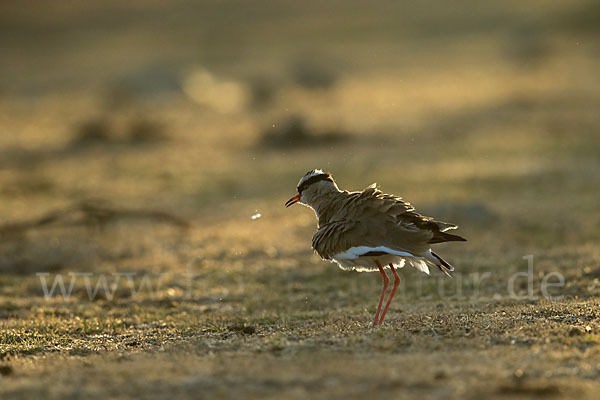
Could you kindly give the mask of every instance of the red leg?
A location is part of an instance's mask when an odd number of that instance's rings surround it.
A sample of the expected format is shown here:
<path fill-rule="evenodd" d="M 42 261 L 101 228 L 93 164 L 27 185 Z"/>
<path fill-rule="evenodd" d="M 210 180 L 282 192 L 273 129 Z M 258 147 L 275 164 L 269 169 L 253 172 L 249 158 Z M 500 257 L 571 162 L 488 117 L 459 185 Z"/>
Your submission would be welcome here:
<path fill-rule="evenodd" d="M 390 264 L 390 267 L 392 272 L 394 276 L 394 284 L 382 313 L 380 318 L 379 323 L 382 323 L 385 317 L 387 311 L 391 303 L 393 297 L 395 293 L 400 282 L 400 278 L 392 264 Z"/>
<path fill-rule="evenodd" d="M 377 310 L 375 316 L 373 323 L 373 326 L 377 325 L 380 311 L 387 288 L 388 287 L 389 279 L 384 271 L 383 267 L 381 265 L 378 261 L 375 261 L 383 279 L 383 286 L 380 297 Z"/>

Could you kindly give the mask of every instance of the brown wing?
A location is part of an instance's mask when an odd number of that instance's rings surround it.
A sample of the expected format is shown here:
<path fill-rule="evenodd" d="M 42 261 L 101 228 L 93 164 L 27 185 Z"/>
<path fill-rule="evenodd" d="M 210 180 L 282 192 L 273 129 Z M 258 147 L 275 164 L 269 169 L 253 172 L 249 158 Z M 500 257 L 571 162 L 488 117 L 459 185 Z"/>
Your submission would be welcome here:
<path fill-rule="evenodd" d="M 347 234 L 355 229 L 356 221 L 341 220 L 340 221 L 336 221 L 320 226 L 318 230 L 313 237 L 312 242 L 313 249 L 324 259 L 331 259 L 334 255 L 344 251 L 355 245 L 352 241 L 353 235 Z"/>
<path fill-rule="evenodd" d="M 388 213 L 395 215 L 398 224 L 408 229 L 414 228 L 420 230 L 427 230 L 431 232 L 433 236 L 428 243 L 432 244 L 450 241 L 467 241 L 459 235 L 447 234 L 446 231 L 458 228 L 457 225 L 441 221 L 437 221 L 432 218 L 424 216 L 416 212 L 414 208 L 408 203 L 404 201 L 399 197 L 383 193 L 377 189 L 375 183 L 363 191 L 362 195 L 375 198 L 386 203 L 390 203 L 392 205 L 380 207 L 380 210 L 384 212 L 389 209 Z"/>
<path fill-rule="evenodd" d="M 410 203 L 406 202 L 400 197 L 383 193 L 373 184 L 360 192 L 344 192 L 347 198 L 340 200 L 333 215 L 328 215 L 328 220 L 332 221 L 345 219 L 352 220 L 362 217 L 371 217 L 382 213 L 393 215 L 397 215 L 414 210 L 414 208 Z"/>
<path fill-rule="evenodd" d="M 446 230 L 455 229 L 456 225 L 435 220 L 417 213 L 412 205 L 397 196 L 383 193 L 373 184 L 361 192 L 353 193 L 348 209 L 350 211 L 355 210 L 354 214 L 359 223 L 345 233 L 352 238 L 353 245 L 384 246 L 394 249 L 410 252 L 419 256 L 429 250 L 430 244 L 439 243 L 447 241 L 465 241 L 461 236 L 445 233 Z"/>

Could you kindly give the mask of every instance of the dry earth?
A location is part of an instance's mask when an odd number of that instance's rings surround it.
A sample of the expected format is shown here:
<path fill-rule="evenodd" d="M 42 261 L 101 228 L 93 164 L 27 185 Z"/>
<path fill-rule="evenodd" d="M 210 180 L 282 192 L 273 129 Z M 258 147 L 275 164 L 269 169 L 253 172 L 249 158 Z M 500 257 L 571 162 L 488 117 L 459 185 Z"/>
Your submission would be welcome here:
<path fill-rule="evenodd" d="M 563 398 L 596 399 L 600 389 L 600 215 L 598 211 L 600 172 L 600 31 L 594 20 L 600 13 L 594 2 L 460 2 L 460 8 L 439 3 L 387 3 L 367 9 L 356 4 L 300 6 L 288 1 L 277 5 L 175 1 L 89 6 L 41 1 L 35 11 L 9 2 L 1 4 L 0 157 L 0 392 L 1 398 L 390 398 L 448 399 Z M 377 181 L 384 191 L 402 195 L 424 213 L 459 224 L 468 242 L 438 246 L 440 253 L 457 267 L 453 280 L 435 272 L 429 277 L 405 268 L 402 285 L 383 327 L 369 327 L 381 284 L 378 274 L 344 272 L 314 255 L 309 246 L 316 222 L 312 211 L 301 207 L 283 208 L 301 175 L 317 166 L 331 171 L 342 188 L 357 190 Z M 60 276 L 70 296 L 61 296 L 59 286 L 45 299 L 43 282 L 49 290 Z"/>

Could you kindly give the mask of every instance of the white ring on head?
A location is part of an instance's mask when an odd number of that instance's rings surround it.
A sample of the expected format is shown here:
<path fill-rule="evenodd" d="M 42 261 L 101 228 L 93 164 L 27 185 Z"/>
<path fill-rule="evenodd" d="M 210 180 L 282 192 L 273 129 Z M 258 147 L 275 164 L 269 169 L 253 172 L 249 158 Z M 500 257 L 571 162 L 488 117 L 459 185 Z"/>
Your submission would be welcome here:
<path fill-rule="evenodd" d="M 311 171 L 301 178 L 297 186 L 299 186 L 305 181 L 315 176 L 321 175 L 325 175 L 324 171 L 319 169 L 316 169 Z"/>

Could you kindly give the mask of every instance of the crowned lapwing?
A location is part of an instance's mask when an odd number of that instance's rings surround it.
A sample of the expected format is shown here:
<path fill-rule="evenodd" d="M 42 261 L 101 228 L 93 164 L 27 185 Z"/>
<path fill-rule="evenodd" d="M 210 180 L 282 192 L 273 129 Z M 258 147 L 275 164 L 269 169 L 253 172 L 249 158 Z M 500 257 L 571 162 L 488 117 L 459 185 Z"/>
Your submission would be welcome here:
<path fill-rule="evenodd" d="M 402 268 L 406 263 L 429 275 L 429 266 L 435 266 L 448 275 L 455 268 L 431 250 L 431 245 L 451 241 L 467 241 L 463 237 L 448 233 L 448 230 L 457 229 L 456 225 L 435 220 L 417 213 L 414 207 L 397 196 L 382 193 L 374 183 L 362 191 L 352 192 L 340 190 L 330 174 L 319 170 L 312 170 L 302 177 L 297 186 L 298 194 L 286 201 L 286 208 L 297 202 L 314 209 L 318 220 L 318 228 L 312 240 L 312 247 L 323 259 L 335 262 L 343 269 L 361 271 L 379 271 L 383 278 L 383 285 L 373 325 L 382 323 L 400 281 L 396 268 Z M 384 269 L 389 267 L 394 275 L 394 284 L 382 312 L 380 313 L 389 280 Z"/>

